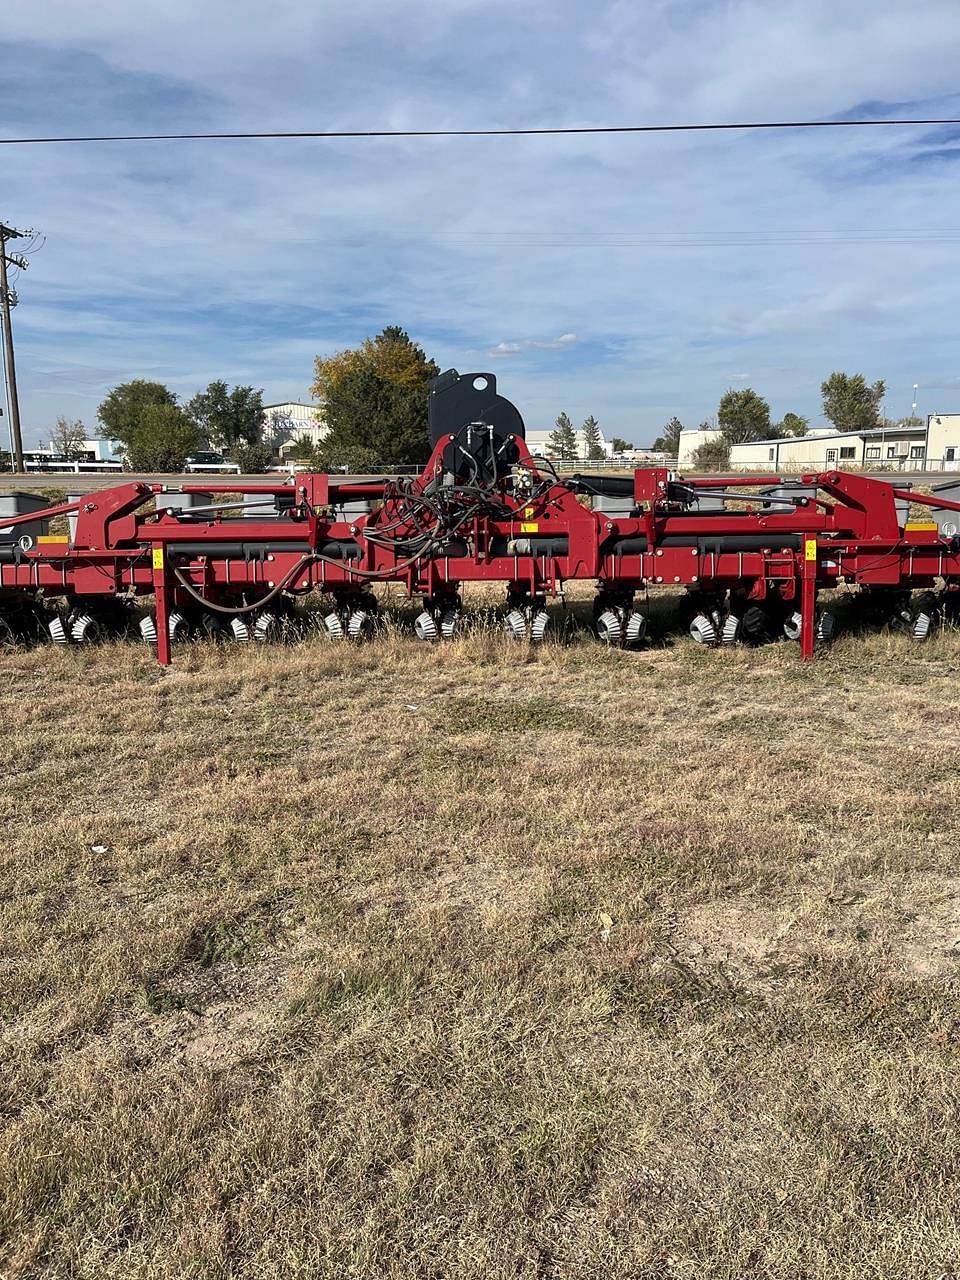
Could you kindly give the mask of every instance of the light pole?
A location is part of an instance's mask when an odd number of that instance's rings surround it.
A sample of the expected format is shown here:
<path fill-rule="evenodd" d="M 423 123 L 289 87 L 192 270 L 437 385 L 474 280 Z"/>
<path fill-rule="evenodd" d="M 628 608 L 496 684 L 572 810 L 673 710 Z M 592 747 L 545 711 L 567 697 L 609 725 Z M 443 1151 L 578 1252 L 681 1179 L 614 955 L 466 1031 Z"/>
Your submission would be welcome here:
<path fill-rule="evenodd" d="M 913 389 L 912 416 L 916 417 L 918 384 L 913 384 L 912 391 Z"/>

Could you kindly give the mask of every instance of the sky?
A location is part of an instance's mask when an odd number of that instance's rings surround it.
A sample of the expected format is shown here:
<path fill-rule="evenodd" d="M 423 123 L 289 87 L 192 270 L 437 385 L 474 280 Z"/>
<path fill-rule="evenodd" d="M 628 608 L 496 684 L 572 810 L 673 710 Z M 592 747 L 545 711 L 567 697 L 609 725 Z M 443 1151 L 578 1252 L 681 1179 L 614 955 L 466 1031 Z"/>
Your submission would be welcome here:
<path fill-rule="evenodd" d="M 175 142 L 0 147 L 0 219 L 44 236 L 18 280 L 14 323 L 25 442 L 38 444 L 60 414 L 96 425 L 96 406 L 113 385 L 137 376 L 162 381 L 185 400 L 215 377 L 263 389 L 265 403 L 308 399 L 314 357 L 353 345 L 388 324 L 402 325 L 442 367 L 492 372 L 531 428 L 549 426 L 562 409 L 578 422 L 592 412 L 608 435 L 648 444 L 674 414 L 690 428 L 713 415 L 726 388 L 752 386 L 768 399 L 775 420 L 790 410 L 821 421 L 820 381 L 836 368 L 887 381 L 886 414 L 908 414 L 916 383 L 919 413 L 960 411 L 960 227 L 957 222 L 960 127 L 741 133 L 442 139 Z M 949 0 L 551 0 L 354 0 L 350 4 L 296 0 L 98 0 L 35 0 L 0 15 L 0 137 L 84 133 L 328 129 L 483 128 L 959 115 L 960 9 Z"/>

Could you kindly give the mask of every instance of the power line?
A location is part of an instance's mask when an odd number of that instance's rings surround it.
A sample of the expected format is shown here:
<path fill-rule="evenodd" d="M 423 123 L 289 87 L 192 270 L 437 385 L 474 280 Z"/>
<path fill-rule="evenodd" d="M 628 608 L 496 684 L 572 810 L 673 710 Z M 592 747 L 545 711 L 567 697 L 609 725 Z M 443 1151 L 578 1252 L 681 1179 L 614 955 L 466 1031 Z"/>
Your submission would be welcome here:
<path fill-rule="evenodd" d="M 548 136 L 642 134 L 809 129 L 839 129 L 879 127 L 960 126 L 960 118 L 934 118 L 878 119 L 867 119 L 726 122 L 524 128 L 373 130 L 324 130 L 75 135 L 0 138 L 0 145 L 22 145 L 118 142 L 257 140 L 437 138 Z"/>

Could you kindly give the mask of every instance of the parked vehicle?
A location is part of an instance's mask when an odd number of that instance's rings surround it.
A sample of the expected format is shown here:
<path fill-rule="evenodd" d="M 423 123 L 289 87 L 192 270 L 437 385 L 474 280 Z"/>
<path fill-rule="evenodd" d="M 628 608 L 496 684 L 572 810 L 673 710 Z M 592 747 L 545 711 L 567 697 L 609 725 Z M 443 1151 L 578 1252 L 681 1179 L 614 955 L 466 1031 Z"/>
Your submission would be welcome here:
<path fill-rule="evenodd" d="M 229 461 L 222 455 L 214 451 L 199 451 L 185 458 L 184 473 L 227 473 L 240 474 L 240 468 L 238 464 Z"/>

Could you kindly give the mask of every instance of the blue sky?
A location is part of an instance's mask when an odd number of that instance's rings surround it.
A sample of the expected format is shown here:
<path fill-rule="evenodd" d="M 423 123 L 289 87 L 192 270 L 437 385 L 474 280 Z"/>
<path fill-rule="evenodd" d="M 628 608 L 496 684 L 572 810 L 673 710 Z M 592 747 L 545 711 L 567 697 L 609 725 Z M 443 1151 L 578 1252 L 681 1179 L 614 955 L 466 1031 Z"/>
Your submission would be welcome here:
<path fill-rule="evenodd" d="M 916 382 L 921 412 L 960 410 L 960 228 L 957 224 L 960 130 L 918 128 L 743 134 L 436 140 L 104 144 L 3 149 L 0 218 L 43 231 L 46 241 L 16 285 L 22 302 L 14 312 L 25 438 L 37 442 L 61 413 L 94 423 L 96 406 L 110 386 L 134 376 L 160 379 L 185 398 L 217 376 L 263 388 L 267 402 L 307 398 L 314 355 L 351 345 L 390 322 L 404 325 L 443 366 L 492 370 L 531 426 L 548 426 L 561 409 L 642 444 L 675 413 L 690 426 L 711 415 L 726 387 L 755 386 L 774 409 L 819 417 L 819 382 L 836 367 L 887 380 L 889 415 L 908 413 Z M 66 0 L 37 0 L 0 18 L 0 135 L 258 129 L 459 128 L 892 115 L 960 116 L 960 13 L 954 0 L 831 0 L 482 0 L 355 0 L 350 5 L 238 0 L 103 0 L 94 8 Z"/>

